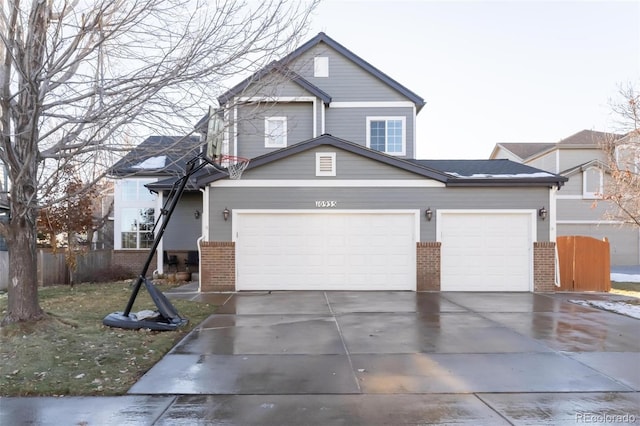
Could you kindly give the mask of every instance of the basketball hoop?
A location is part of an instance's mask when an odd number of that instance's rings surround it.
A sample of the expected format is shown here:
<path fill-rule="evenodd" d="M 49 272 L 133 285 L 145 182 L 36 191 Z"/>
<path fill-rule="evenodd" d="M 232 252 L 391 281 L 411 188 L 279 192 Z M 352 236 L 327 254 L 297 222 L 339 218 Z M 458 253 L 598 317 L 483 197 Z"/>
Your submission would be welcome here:
<path fill-rule="evenodd" d="M 222 166 L 226 167 L 230 179 L 236 180 L 241 178 L 242 174 L 249 164 L 250 159 L 242 157 L 233 156 L 227 155 L 221 155 L 220 160 Z"/>

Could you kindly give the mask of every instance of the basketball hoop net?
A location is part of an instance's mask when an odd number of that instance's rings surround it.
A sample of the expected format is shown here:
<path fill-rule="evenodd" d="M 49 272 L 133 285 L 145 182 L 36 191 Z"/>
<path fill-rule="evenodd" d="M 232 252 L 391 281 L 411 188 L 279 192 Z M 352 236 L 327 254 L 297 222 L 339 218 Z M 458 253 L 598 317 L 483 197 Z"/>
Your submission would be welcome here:
<path fill-rule="evenodd" d="M 250 159 L 242 157 L 233 156 L 227 155 L 221 155 L 220 160 L 220 164 L 224 167 L 226 167 L 230 179 L 236 180 L 241 178 L 242 174 L 249 164 Z"/>

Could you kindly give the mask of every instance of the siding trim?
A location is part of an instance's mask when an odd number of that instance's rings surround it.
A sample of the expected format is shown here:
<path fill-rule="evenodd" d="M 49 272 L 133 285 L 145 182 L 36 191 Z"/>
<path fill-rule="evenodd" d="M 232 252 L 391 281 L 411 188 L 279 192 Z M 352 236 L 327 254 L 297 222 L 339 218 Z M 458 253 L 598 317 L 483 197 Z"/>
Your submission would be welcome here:
<path fill-rule="evenodd" d="M 413 102 L 403 101 L 372 101 L 350 102 L 331 102 L 329 105 L 330 108 L 376 108 L 395 107 L 399 107 L 414 108 L 414 111 L 416 107 Z"/>
<path fill-rule="evenodd" d="M 236 102 L 267 102 L 271 103 L 282 102 L 313 102 L 318 98 L 311 96 L 258 96 L 256 97 L 238 97 Z"/>
<path fill-rule="evenodd" d="M 384 180 L 362 180 L 358 179 L 348 180 L 295 180 L 289 179 L 285 180 L 277 179 L 270 180 L 250 179 L 241 179 L 237 180 L 225 179 L 212 182 L 210 186 L 215 188 L 226 187 L 232 187 L 236 188 L 243 187 L 337 187 L 402 187 L 410 188 L 414 187 L 435 188 L 442 188 L 446 186 L 445 184 L 437 181 L 428 179 L 416 180 L 412 179 Z"/>

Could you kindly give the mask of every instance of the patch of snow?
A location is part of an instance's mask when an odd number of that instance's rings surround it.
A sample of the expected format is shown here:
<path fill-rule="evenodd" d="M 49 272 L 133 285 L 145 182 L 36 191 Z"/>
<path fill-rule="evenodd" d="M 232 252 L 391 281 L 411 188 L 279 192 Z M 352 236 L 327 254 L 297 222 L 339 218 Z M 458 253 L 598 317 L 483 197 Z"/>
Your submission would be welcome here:
<path fill-rule="evenodd" d="M 633 274 L 615 273 L 611 273 L 611 281 L 618 282 L 625 282 L 640 283 L 640 274 Z"/>
<path fill-rule="evenodd" d="M 592 307 L 628 316 L 633 318 L 640 319 L 640 305 L 628 303 L 624 301 L 613 301 L 591 300 L 569 300 L 569 302 L 584 306 Z"/>
<path fill-rule="evenodd" d="M 554 176 L 553 174 L 546 172 L 523 173 L 515 174 L 485 174 L 461 175 L 455 172 L 445 172 L 451 175 L 462 178 L 480 179 L 487 178 L 526 178 L 549 177 Z"/>
<path fill-rule="evenodd" d="M 133 168 L 148 169 L 155 169 L 164 168 L 166 161 L 166 156 L 159 156 L 155 157 L 152 157 L 145 160 L 131 167 Z"/>

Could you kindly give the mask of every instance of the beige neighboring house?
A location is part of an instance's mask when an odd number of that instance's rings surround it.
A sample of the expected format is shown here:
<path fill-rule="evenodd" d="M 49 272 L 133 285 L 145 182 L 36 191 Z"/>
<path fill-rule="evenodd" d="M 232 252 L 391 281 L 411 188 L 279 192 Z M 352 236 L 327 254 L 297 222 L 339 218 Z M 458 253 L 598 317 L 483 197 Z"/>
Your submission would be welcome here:
<path fill-rule="evenodd" d="M 624 135 L 619 135 L 587 130 L 583 130 L 556 143 L 497 143 L 490 155 L 490 159 L 508 159 L 564 176 L 569 179 L 561 190 L 556 193 L 556 210 L 550 214 L 550 220 L 556 220 L 556 236 L 575 235 L 585 235 L 600 239 L 606 237 L 610 242 L 612 266 L 635 265 L 640 264 L 640 229 L 613 219 L 610 213 L 615 210 L 609 202 L 602 200 L 602 194 L 608 178 L 606 153 L 600 148 L 604 138 L 619 140 Z"/>

